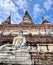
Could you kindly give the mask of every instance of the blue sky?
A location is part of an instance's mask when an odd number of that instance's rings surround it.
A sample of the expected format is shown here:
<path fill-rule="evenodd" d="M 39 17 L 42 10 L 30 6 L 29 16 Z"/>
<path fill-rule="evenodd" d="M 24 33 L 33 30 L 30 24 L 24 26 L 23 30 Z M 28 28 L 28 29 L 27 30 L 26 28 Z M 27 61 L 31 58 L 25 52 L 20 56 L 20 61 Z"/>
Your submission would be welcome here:
<path fill-rule="evenodd" d="M 11 15 L 11 23 L 14 24 L 19 24 L 22 20 L 25 12 L 27 9 L 32 19 L 35 24 L 41 24 L 42 22 L 41 18 L 42 16 L 53 24 L 53 0 L 0 0 L 0 23 L 3 22 Z"/>

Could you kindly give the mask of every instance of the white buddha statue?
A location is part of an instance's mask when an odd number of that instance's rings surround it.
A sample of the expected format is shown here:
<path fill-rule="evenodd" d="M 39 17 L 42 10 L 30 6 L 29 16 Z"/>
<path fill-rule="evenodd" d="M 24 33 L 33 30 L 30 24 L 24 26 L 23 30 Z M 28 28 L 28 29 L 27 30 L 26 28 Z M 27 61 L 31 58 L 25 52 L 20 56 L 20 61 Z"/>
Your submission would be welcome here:
<path fill-rule="evenodd" d="M 25 37 L 23 35 L 23 31 L 21 30 L 18 31 L 18 36 L 16 36 L 13 40 L 13 45 L 17 47 L 21 47 L 25 45 L 26 41 Z"/>

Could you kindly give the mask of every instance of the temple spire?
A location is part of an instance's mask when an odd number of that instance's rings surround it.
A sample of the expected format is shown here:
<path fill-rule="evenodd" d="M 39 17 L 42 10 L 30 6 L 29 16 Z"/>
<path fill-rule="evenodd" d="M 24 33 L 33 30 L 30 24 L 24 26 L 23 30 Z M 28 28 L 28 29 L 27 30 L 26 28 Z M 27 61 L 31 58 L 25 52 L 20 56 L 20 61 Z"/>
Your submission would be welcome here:
<path fill-rule="evenodd" d="M 23 21 L 26 20 L 32 19 L 31 18 L 28 12 L 26 10 L 24 17 L 23 16 Z"/>
<path fill-rule="evenodd" d="M 7 22 L 11 22 L 11 14 L 6 20 Z"/>
<path fill-rule="evenodd" d="M 28 12 L 28 6 L 26 4 L 25 9 L 25 14 L 21 23 L 22 24 L 34 24 L 32 21 L 32 19 Z M 26 0 L 26 2 L 27 2 L 27 1 Z"/>
<path fill-rule="evenodd" d="M 42 24 L 50 24 L 50 22 L 45 19 L 44 18 L 43 16 L 42 19 Z"/>
<path fill-rule="evenodd" d="M 22 21 L 23 25 L 25 22 L 25 24 L 29 24 L 33 23 L 31 18 L 27 10 L 26 9 L 25 14 Z"/>
<path fill-rule="evenodd" d="M 2 25 L 11 24 L 11 14 L 6 20 L 5 22 L 2 22 Z"/>

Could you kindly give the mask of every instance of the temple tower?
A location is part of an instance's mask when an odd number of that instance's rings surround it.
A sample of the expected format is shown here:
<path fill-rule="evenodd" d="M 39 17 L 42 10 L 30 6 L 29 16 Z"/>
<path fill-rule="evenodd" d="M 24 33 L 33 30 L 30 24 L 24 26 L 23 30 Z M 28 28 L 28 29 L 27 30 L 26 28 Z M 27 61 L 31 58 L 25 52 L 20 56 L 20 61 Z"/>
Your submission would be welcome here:
<path fill-rule="evenodd" d="M 3 21 L 2 24 L 2 25 L 9 24 L 11 24 L 11 16 L 9 16 L 4 23 Z"/>
<path fill-rule="evenodd" d="M 42 24 L 50 24 L 50 22 L 45 19 L 44 18 L 43 16 L 42 19 Z"/>
<path fill-rule="evenodd" d="M 32 19 L 29 14 L 28 11 L 25 11 L 25 14 L 21 23 L 22 24 L 34 24 L 32 21 Z"/>

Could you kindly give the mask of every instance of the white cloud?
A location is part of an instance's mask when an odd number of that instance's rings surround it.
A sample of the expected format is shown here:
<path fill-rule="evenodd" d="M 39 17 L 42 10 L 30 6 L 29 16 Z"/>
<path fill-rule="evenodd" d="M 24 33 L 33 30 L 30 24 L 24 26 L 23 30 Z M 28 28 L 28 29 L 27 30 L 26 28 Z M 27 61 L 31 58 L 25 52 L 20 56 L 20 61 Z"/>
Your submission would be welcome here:
<path fill-rule="evenodd" d="M 52 17 L 51 13 L 49 16 L 49 14 L 44 16 L 46 20 L 47 19 L 51 19 Z"/>
<path fill-rule="evenodd" d="M 12 23 L 16 24 L 14 23 L 20 23 L 22 19 L 21 15 L 19 15 L 18 10 L 21 9 L 24 11 L 25 11 L 26 6 L 27 8 L 27 4 L 26 0 L 15 0 L 17 1 L 13 0 L 12 1 L 12 3 L 15 5 L 16 9 L 14 7 L 14 11 L 12 8 L 12 20 L 11 18 Z"/>
<path fill-rule="evenodd" d="M 24 8 L 27 6 L 26 1 L 27 0 L 18 0 L 17 5 L 18 3 L 18 7 L 23 9 Z"/>
<path fill-rule="evenodd" d="M 10 7 L 9 6 L 10 0 L 0 0 L 0 23 L 6 20 L 6 19 L 10 14 Z"/>
<path fill-rule="evenodd" d="M 9 9 L 9 3 L 8 5 L 9 1 L 10 0 L 0 0 L 0 23 L 4 21 L 10 14 Z M 6 2 L 5 3 L 5 1 L 6 1 Z"/>
<path fill-rule="evenodd" d="M 24 9 L 27 8 L 27 0 L 15 0 L 17 1 L 13 0 L 12 1 L 17 8 L 18 9 L 26 10 Z"/>
<path fill-rule="evenodd" d="M 34 18 L 36 18 L 42 14 L 40 13 L 44 13 L 44 10 L 40 8 L 40 5 L 39 4 L 35 4 L 33 7 L 33 14 Z"/>
<path fill-rule="evenodd" d="M 10 0 L 0 0 L 0 6 L 6 8 L 4 9 L 9 9 Z"/>
<path fill-rule="evenodd" d="M 53 6 L 53 0 L 46 0 L 44 3 L 44 7 L 47 11 L 51 9 L 53 9 L 52 4 Z"/>
<path fill-rule="evenodd" d="M 11 22 L 12 24 L 16 24 L 21 22 L 22 18 L 17 12 L 18 11 L 13 11 L 12 13 Z"/>
<path fill-rule="evenodd" d="M 25 0 L 15 0 L 17 1 L 13 0 L 0 0 L 0 22 L 4 21 L 10 14 L 10 12 L 12 16 L 13 15 L 12 20 L 13 18 L 13 22 L 14 24 L 16 20 L 16 23 L 19 23 L 17 22 L 21 20 L 21 16 L 18 14 L 18 10 L 21 9 L 25 11 L 25 9 L 27 6 L 27 1 Z M 13 13 L 13 12 L 14 12 L 15 13 Z"/>
<path fill-rule="evenodd" d="M 20 9 L 25 9 L 27 6 L 27 1 L 25 0 L 15 0 L 17 1 L 13 0 L 0 0 L 0 6 L 5 8 L 6 9 L 10 10 L 8 9 L 13 10 L 11 9 L 15 10 L 15 8 Z M 17 7 L 16 8 L 16 6 L 17 6 Z"/>

